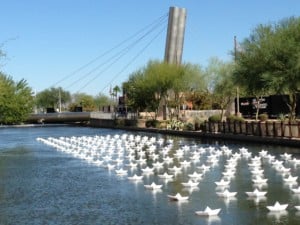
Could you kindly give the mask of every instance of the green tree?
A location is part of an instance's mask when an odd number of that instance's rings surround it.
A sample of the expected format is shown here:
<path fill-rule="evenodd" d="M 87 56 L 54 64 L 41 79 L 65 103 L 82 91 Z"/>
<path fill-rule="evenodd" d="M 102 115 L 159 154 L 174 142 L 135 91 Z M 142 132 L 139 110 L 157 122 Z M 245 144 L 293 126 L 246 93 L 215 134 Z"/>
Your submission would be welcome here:
<path fill-rule="evenodd" d="M 174 103 L 169 105 L 174 107 L 175 109 L 175 116 L 179 117 L 179 112 L 180 108 L 188 99 L 189 93 L 191 90 L 198 91 L 203 91 L 206 82 L 204 78 L 204 74 L 200 67 L 198 65 L 194 65 L 189 63 L 187 63 L 180 66 L 175 66 L 173 73 L 171 77 L 171 87 L 167 93 L 171 93 L 171 101 Z"/>
<path fill-rule="evenodd" d="M 27 82 L 23 79 L 17 82 L 13 81 L 12 77 L 7 76 L 0 72 L 0 123 L 5 124 L 18 124 L 25 121 L 28 117 L 28 115 L 32 112 L 34 103 L 32 93 L 32 89 L 28 86 Z"/>
<path fill-rule="evenodd" d="M 42 108 L 45 112 L 46 108 L 54 108 L 55 110 L 60 108 L 61 105 L 63 109 L 67 109 L 67 104 L 70 103 L 71 99 L 71 94 L 67 91 L 64 90 L 60 87 L 56 88 L 52 87 L 44 90 L 40 92 L 36 95 L 36 104 L 38 108 Z"/>
<path fill-rule="evenodd" d="M 177 65 L 173 64 L 168 64 L 164 62 L 154 61 L 150 61 L 144 68 L 140 69 L 132 74 L 131 75 L 128 81 L 123 84 L 123 90 L 125 90 L 128 100 L 128 104 L 134 109 L 155 112 L 155 117 L 157 116 L 158 110 L 160 105 L 164 105 L 171 109 L 171 108 L 175 109 L 175 117 L 179 113 L 180 106 L 185 100 L 188 91 L 192 88 L 199 89 L 197 85 L 201 86 L 201 82 L 203 83 L 202 73 L 200 67 L 192 64 Z M 174 116 L 172 114 L 168 116 Z"/>
<path fill-rule="evenodd" d="M 217 108 L 221 109 L 221 120 L 223 120 L 225 109 L 230 105 L 228 104 L 232 103 L 235 97 L 236 92 L 236 88 L 233 81 L 234 64 L 230 63 L 226 63 L 216 58 L 215 58 L 211 60 L 207 69 L 208 77 L 210 77 L 210 87 L 212 94 L 212 103 L 217 106 Z"/>
<path fill-rule="evenodd" d="M 111 99 L 109 99 L 111 98 L 101 93 L 98 94 L 98 95 L 94 97 L 94 100 L 96 108 L 101 111 L 102 107 L 105 106 L 112 105 L 113 103 Z"/>
<path fill-rule="evenodd" d="M 300 18 L 290 17 L 292 18 L 284 19 L 275 24 L 261 25 L 257 26 L 252 33 L 249 38 L 245 39 L 241 44 L 243 51 L 237 54 L 237 65 L 235 74 L 236 82 L 241 85 L 251 94 L 255 95 L 258 99 L 257 104 L 259 109 L 259 96 L 272 93 L 277 94 L 288 94 L 290 97 L 290 101 L 288 105 L 290 109 L 290 119 L 295 120 L 296 111 L 297 95 L 300 90 Z"/>
<path fill-rule="evenodd" d="M 137 112 L 144 111 L 154 111 L 158 108 L 159 102 L 159 98 L 158 94 L 155 94 L 155 90 L 152 90 L 150 85 L 144 80 L 146 80 L 144 70 L 141 69 L 131 74 L 128 81 L 124 82 L 122 85 L 123 91 L 124 89 L 127 97 L 127 105 L 133 110 Z"/>
<path fill-rule="evenodd" d="M 121 89 L 117 84 L 113 89 L 111 95 L 115 97 L 115 98 L 117 102 L 118 96 L 118 95 L 121 91 Z"/>
<path fill-rule="evenodd" d="M 72 105 L 79 106 L 81 106 L 83 110 L 88 112 L 95 111 L 96 109 L 95 101 L 93 96 L 83 93 L 75 93 L 77 94 L 73 94 L 73 101 Z"/>

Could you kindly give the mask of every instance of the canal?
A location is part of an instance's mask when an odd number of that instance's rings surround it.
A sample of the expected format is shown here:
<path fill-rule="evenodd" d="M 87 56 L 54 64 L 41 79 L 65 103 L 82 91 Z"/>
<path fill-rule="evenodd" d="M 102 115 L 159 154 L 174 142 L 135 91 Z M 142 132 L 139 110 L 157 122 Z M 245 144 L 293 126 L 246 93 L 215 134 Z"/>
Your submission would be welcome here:
<path fill-rule="evenodd" d="M 300 212 L 294 207 L 300 205 L 300 195 L 292 191 L 299 187 L 300 177 L 294 182 L 285 181 L 289 175 L 295 177 L 300 175 L 300 158 L 299 149 L 288 147 L 263 145 L 179 137 L 158 134 L 94 128 L 65 126 L 48 127 L 0 128 L 0 224 L 6 225 L 27 224 L 51 224 L 55 225 L 82 224 L 137 224 L 239 224 L 300 224 Z M 259 160 L 258 168 L 263 171 L 261 175 L 268 182 L 256 184 L 252 166 L 255 160 Z M 207 206 L 213 209 L 221 208 L 220 212 L 217 216 L 205 217 L 196 215 L 194 211 L 202 211 Z M 188 182 L 190 176 L 194 171 L 203 175 L 195 188 L 185 187 L 184 183 Z M 288 204 L 287 209 L 279 212 L 271 212 L 266 207 L 274 205 L 276 201 L 282 204 Z M 247 196 L 246 192 L 251 192 L 256 188 L 267 193 L 263 198 L 252 198 Z M 168 196 L 177 194 L 190 197 L 187 201 L 171 201 Z M 221 198 L 218 194 L 226 189 L 237 194 L 233 197 Z M 144 187 L 153 182 L 162 185 L 161 189 L 153 190 Z M 223 178 L 230 181 L 229 186 L 223 187 L 215 184 Z M 225 177 L 226 169 L 232 163 L 234 174 L 230 177 Z M 170 180 L 162 179 L 158 176 L 166 172 L 174 177 Z M 288 172 L 282 172 L 274 163 L 277 159 Z M 134 175 L 144 176 L 138 181 L 129 180 Z M 124 175 L 116 174 L 117 169 L 127 170 Z M 152 168 L 154 172 L 142 173 L 146 167 Z M 154 168 L 155 162 L 163 163 L 162 167 Z M 138 163 L 136 167 L 129 167 L 130 162 Z M 115 165 L 113 169 L 108 169 L 108 165 Z M 173 171 L 179 167 L 178 173 Z M 166 157 L 172 158 L 167 162 Z M 183 166 L 184 160 L 188 165 Z M 268 156 L 262 154 L 266 151 Z"/>

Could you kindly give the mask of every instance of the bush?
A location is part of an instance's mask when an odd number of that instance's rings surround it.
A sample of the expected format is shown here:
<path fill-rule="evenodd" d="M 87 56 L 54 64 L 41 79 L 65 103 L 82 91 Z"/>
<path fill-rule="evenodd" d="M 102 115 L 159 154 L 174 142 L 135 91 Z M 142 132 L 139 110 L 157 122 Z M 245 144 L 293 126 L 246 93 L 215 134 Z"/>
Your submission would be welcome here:
<path fill-rule="evenodd" d="M 209 123 L 210 122 L 221 122 L 221 115 L 220 114 L 216 114 L 211 116 L 208 118 Z"/>
<path fill-rule="evenodd" d="M 228 120 L 226 121 L 233 122 L 244 122 L 245 121 L 243 117 L 241 117 L 234 115 L 229 115 L 226 119 Z"/>
<path fill-rule="evenodd" d="M 200 130 L 202 125 L 204 124 L 205 120 L 204 118 L 200 119 L 202 118 L 197 117 L 195 119 L 194 117 L 195 130 Z"/>
<path fill-rule="evenodd" d="M 125 120 L 123 119 L 115 119 L 115 126 L 120 127 L 124 127 L 125 125 Z"/>
<path fill-rule="evenodd" d="M 286 115 L 282 113 L 281 113 L 276 117 L 281 121 L 285 121 L 286 119 Z"/>
<path fill-rule="evenodd" d="M 166 120 L 163 120 L 159 121 L 159 123 L 158 128 L 162 129 L 166 129 L 167 127 L 168 121 Z"/>
<path fill-rule="evenodd" d="M 178 120 L 171 120 L 167 125 L 167 129 L 178 130 L 182 130 L 184 127 L 184 123 L 182 121 Z"/>
<path fill-rule="evenodd" d="M 146 127 L 148 128 L 152 127 L 153 128 L 158 128 L 160 123 L 159 122 L 158 120 L 147 120 L 145 124 Z"/>
<path fill-rule="evenodd" d="M 182 129 L 190 131 L 195 130 L 195 128 L 194 124 L 189 122 L 190 123 L 185 123 L 184 126 L 184 128 Z"/>
<path fill-rule="evenodd" d="M 268 114 L 264 113 L 262 114 L 261 114 L 258 116 L 259 120 L 263 122 L 268 120 Z"/>

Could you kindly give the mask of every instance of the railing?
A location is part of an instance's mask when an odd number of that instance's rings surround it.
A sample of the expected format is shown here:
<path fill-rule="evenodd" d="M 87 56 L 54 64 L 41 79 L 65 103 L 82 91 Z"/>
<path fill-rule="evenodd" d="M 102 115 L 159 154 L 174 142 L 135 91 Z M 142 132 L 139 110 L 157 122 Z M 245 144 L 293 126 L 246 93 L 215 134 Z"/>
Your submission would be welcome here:
<path fill-rule="evenodd" d="M 262 122 L 258 121 L 232 122 L 227 121 L 225 122 L 210 122 L 206 121 L 204 124 L 203 129 L 204 132 L 214 133 L 235 134 L 239 134 L 256 136 L 265 137 L 272 137 L 293 138 L 300 138 L 300 122 L 286 122 L 270 121 Z"/>
<path fill-rule="evenodd" d="M 56 113 L 46 113 L 30 114 L 26 121 L 29 123 L 55 123 L 74 122 L 82 122 L 89 121 L 90 117 L 90 112 L 63 112 L 59 113 L 55 112 Z"/>

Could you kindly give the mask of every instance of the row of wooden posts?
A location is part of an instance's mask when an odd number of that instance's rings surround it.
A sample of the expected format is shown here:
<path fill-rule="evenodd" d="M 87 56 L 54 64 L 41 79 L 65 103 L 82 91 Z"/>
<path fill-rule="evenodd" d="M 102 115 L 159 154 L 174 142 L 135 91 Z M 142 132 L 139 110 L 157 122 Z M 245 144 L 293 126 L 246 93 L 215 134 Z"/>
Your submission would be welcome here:
<path fill-rule="evenodd" d="M 292 138 L 300 138 L 300 122 L 295 122 L 273 121 L 267 121 L 263 122 L 259 121 L 237 121 L 233 122 L 229 121 L 219 122 L 210 122 L 206 121 L 204 124 L 203 128 L 202 128 L 204 132 L 215 133 L 242 134 L 246 135 L 261 136 L 275 137 Z"/>

